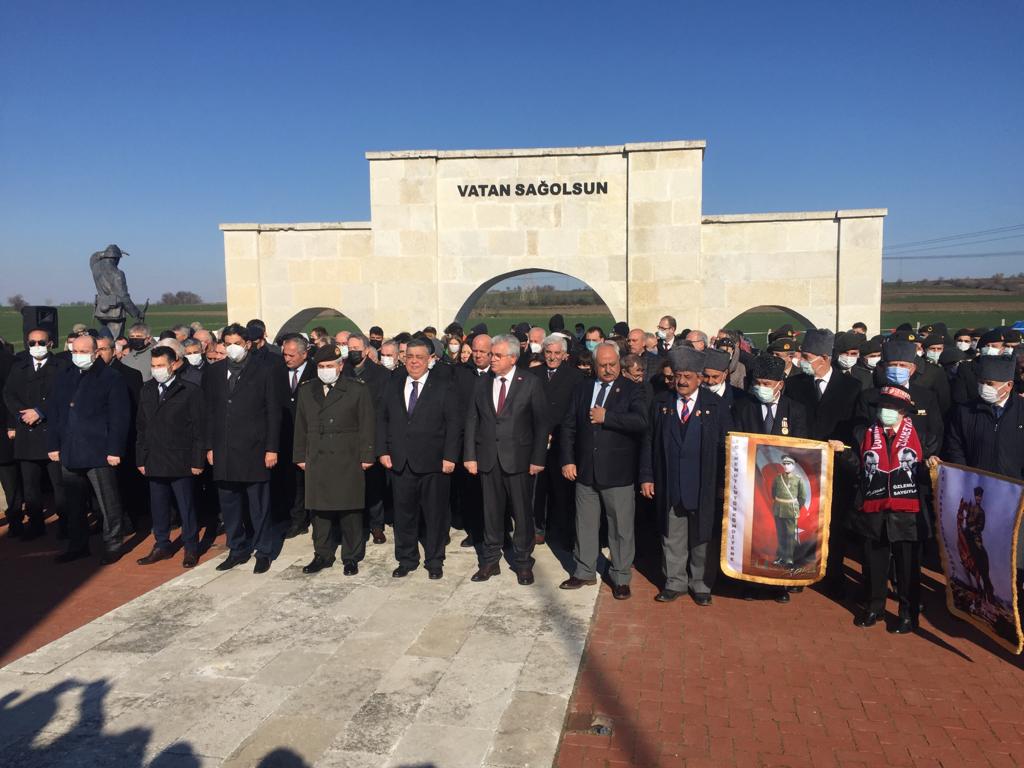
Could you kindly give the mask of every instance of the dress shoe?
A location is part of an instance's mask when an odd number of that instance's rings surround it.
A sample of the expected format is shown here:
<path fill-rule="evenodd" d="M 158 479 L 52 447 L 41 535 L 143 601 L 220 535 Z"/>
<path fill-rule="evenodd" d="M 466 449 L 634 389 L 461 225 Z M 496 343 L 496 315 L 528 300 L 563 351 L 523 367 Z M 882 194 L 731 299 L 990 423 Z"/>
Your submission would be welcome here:
<path fill-rule="evenodd" d="M 561 583 L 560 582 L 559 588 L 565 590 L 573 590 L 578 589 L 584 586 L 592 586 L 597 583 L 597 579 L 580 579 L 574 576 L 572 576 Z"/>
<path fill-rule="evenodd" d="M 500 566 L 496 563 L 482 566 L 471 577 L 471 581 L 476 582 L 483 582 L 494 576 L 498 575 L 500 571 Z"/>
<path fill-rule="evenodd" d="M 371 530 L 372 540 L 374 544 L 383 544 L 387 541 L 386 537 L 382 528 L 375 528 Z"/>
<path fill-rule="evenodd" d="M 100 561 L 101 565 L 110 565 L 116 563 L 121 559 L 123 552 L 119 549 L 105 551 L 101 556 Z"/>
<path fill-rule="evenodd" d="M 789 586 L 785 589 L 790 593 L 800 593 L 804 591 L 804 586 Z"/>
<path fill-rule="evenodd" d="M 706 607 L 712 605 L 712 597 L 710 593 L 700 593 L 690 592 L 691 596 L 695 604 L 701 607 Z"/>
<path fill-rule="evenodd" d="M 629 585 L 614 585 L 612 588 L 612 594 L 615 600 L 625 600 L 631 598 L 631 590 Z"/>
<path fill-rule="evenodd" d="M 893 634 L 912 634 L 917 627 L 917 621 L 909 617 L 900 617 L 897 623 L 887 630 Z"/>
<path fill-rule="evenodd" d="M 328 561 L 322 558 L 318 555 L 314 555 L 313 559 L 301 569 L 304 574 L 314 574 L 326 568 L 329 568 L 333 566 L 333 561 Z"/>
<path fill-rule="evenodd" d="M 291 539 L 307 533 L 309 529 L 308 526 L 291 526 L 285 535 L 285 539 Z"/>
<path fill-rule="evenodd" d="M 868 628 L 873 626 L 882 618 L 881 614 L 871 611 L 866 611 L 857 617 L 854 622 L 855 627 Z"/>
<path fill-rule="evenodd" d="M 358 565 L 354 562 L 344 562 L 343 575 L 349 576 L 358 574 Z"/>
<path fill-rule="evenodd" d="M 169 558 L 172 557 L 172 553 L 154 546 L 150 553 L 136 561 L 138 565 L 150 565 Z"/>
<path fill-rule="evenodd" d="M 466 535 L 461 541 L 459 546 L 464 548 L 473 547 L 474 543 L 473 539 L 471 535 Z"/>
<path fill-rule="evenodd" d="M 428 573 L 429 579 L 434 580 L 440 580 L 443 576 L 443 570 L 442 566 L 437 568 L 428 569 Z"/>
<path fill-rule="evenodd" d="M 658 602 L 667 603 L 675 600 L 681 596 L 682 592 L 667 589 L 663 589 L 654 599 Z"/>
<path fill-rule="evenodd" d="M 270 570 L 271 561 L 269 557 L 257 556 L 253 572 L 255 574 L 262 574 Z"/>
<path fill-rule="evenodd" d="M 775 602 L 783 604 L 789 603 L 791 601 L 789 588 L 783 588 L 776 592 L 774 598 Z"/>
<path fill-rule="evenodd" d="M 526 586 L 534 584 L 534 577 L 532 569 L 524 569 L 517 572 L 517 576 L 518 584 L 521 585 Z"/>
<path fill-rule="evenodd" d="M 545 535 L 542 533 L 537 533 L 534 540 L 535 546 L 542 546 L 545 542 Z"/>
<path fill-rule="evenodd" d="M 409 574 L 413 569 L 411 569 L 401 565 L 400 565 L 394 569 L 392 573 L 392 578 L 403 578 Z"/>
<path fill-rule="evenodd" d="M 70 550 L 60 554 L 54 558 L 54 562 L 59 564 L 68 563 L 89 557 L 90 553 L 88 549 L 81 549 L 77 550 Z"/>
<path fill-rule="evenodd" d="M 216 570 L 221 571 L 227 571 L 239 565 L 246 563 L 250 559 L 250 555 L 241 556 L 237 556 L 230 554 L 227 558 L 216 567 Z"/>
<path fill-rule="evenodd" d="M 198 563 L 198 554 L 196 551 L 186 550 L 183 559 L 182 564 L 184 568 L 194 568 Z"/>

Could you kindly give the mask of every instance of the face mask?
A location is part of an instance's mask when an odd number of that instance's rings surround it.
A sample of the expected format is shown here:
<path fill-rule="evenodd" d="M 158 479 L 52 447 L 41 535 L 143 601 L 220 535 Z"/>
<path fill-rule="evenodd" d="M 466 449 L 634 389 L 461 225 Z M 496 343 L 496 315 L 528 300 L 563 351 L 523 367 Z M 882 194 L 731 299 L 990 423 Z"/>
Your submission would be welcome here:
<path fill-rule="evenodd" d="M 49 351 L 46 346 L 29 346 L 29 352 L 30 356 L 37 360 L 46 357 Z"/>
<path fill-rule="evenodd" d="M 775 398 L 775 388 L 762 385 L 754 385 L 751 389 L 752 393 L 758 401 L 764 404 L 768 404 L 773 402 Z"/>
<path fill-rule="evenodd" d="M 374 347 L 375 349 L 379 350 L 381 347 L 383 342 L 380 340 L 371 339 L 370 341 L 370 345 Z"/>
<path fill-rule="evenodd" d="M 879 421 L 886 427 L 890 427 L 896 424 L 900 419 L 900 414 L 898 410 L 887 408 L 880 408 L 878 412 Z"/>
<path fill-rule="evenodd" d="M 431 358 L 428 362 L 428 370 L 430 370 L 434 368 L 437 362 L 436 358 Z"/>
<path fill-rule="evenodd" d="M 448 348 L 451 355 L 457 355 L 460 351 L 460 346 L 457 344 L 449 344 Z"/>
<path fill-rule="evenodd" d="M 981 400 L 989 404 L 994 404 L 998 403 L 1000 399 L 997 388 L 987 384 L 978 384 L 978 393 Z"/>
<path fill-rule="evenodd" d="M 347 359 L 349 354 L 348 345 L 339 345 L 338 350 L 339 348 L 340 355 L 342 359 Z"/>
<path fill-rule="evenodd" d="M 926 351 L 926 357 L 930 362 L 934 363 L 938 363 L 941 356 L 941 351 L 931 350 Z"/>
<path fill-rule="evenodd" d="M 866 365 L 869 369 L 875 369 L 880 359 L 880 356 L 872 356 L 863 358 Z"/>
<path fill-rule="evenodd" d="M 237 344 L 228 344 L 225 351 L 227 358 L 233 362 L 240 362 L 247 356 L 247 351 L 244 346 Z"/>
<path fill-rule="evenodd" d="M 338 380 L 339 372 L 337 368 L 332 366 L 325 368 L 319 366 L 317 370 L 318 378 L 325 384 L 333 384 Z"/>
<path fill-rule="evenodd" d="M 153 379 L 162 384 L 169 380 L 171 373 L 169 369 L 165 367 L 159 368 L 152 368 L 152 375 Z"/>
<path fill-rule="evenodd" d="M 185 358 L 191 366 L 198 367 L 202 362 L 203 358 L 201 354 L 197 353 L 190 353 L 185 355 Z"/>
<path fill-rule="evenodd" d="M 665 340 L 667 337 L 667 332 L 664 330 L 659 328 L 656 332 L 657 337 L 662 340 Z"/>
<path fill-rule="evenodd" d="M 146 340 L 143 338 L 129 338 L 127 341 L 127 345 L 130 350 L 135 351 L 140 351 L 144 349 L 146 345 Z"/>
<path fill-rule="evenodd" d="M 364 358 L 363 352 L 359 351 L 352 351 L 348 353 L 348 361 L 353 365 L 357 365 L 361 364 Z"/>
<path fill-rule="evenodd" d="M 918 351 L 917 349 L 916 355 L 919 359 L 920 358 L 924 357 L 924 351 L 923 349 L 919 349 Z"/>
<path fill-rule="evenodd" d="M 532 342 L 529 345 L 530 352 L 533 354 L 540 354 L 542 350 L 542 347 L 540 343 Z"/>
<path fill-rule="evenodd" d="M 840 366 L 844 369 L 850 369 L 855 365 L 859 357 L 854 355 L 840 354 L 837 359 Z"/>
<path fill-rule="evenodd" d="M 813 366 L 807 359 L 802 359 L 799 361 L 799 365 L 801 372 L 809 376 L 815 376 L 815 372 Z"/>
<path fill-rule="evenodd" d="M 972 342 L 967 342 L 957 341 L 956 344 L 957 349 L 963 352 L 967 352 L 968 350 L 972 349 Z"/>
<path fill-rule="evenodd" d="M 381 363 L 386 369 L 390 370 L 394 370 L 395 366 L 395 358 L 392 356 L 381 356 Z"/>
<path fill-rule="evenodd" d="M 970 346 L 971 349 L 975 349 L 977 348 L 978 340 L 976 340 L 972 339 Z"/>
<path fill-rule="evenodd" d="M 1002 351 L 1003 356 L 1012 357 L 1014 354 L 1014 347 L 1004 347 Z"/>
<path fill-rule="evenodd" d="M 980 349 L 980 354 L 984 356 L 998 356 L 1002 354 L 1002 350 L 991 346 L 986 346 Z"/>
<path fill-rule="evenodd" d="M 723 395 L 725 391 L 726 382 L 719 383 L 721 384 L 706 387 L 708 390 L 719 396 Z"/>
<path fill-rule="evenodd" d="M 591 352 L 594 352 L 598 346 L 600 342 L 596 340 L 587 340 L 585 343 L 587 350 Z"/>
<path fill-rule="evenodd" d="M 906 385 L 910 378 L 910 370 L 905 368 L 892 366 L 888 366 L 886 369 L 886 377 L 889 382 L 902 386 Z"/>
<path fill-rule="evenodd" d="M 788 462 L 782 464 L 783 469 L 786 474 L 792 474 L 795 469 L 795 464 Z"/>
<path fill-rule="evenodd" d="M 91 353 L 72 353 L 72 361 L 75 366 L 84 371 L 89 370 L 93 365 L 94 359 Z"/>

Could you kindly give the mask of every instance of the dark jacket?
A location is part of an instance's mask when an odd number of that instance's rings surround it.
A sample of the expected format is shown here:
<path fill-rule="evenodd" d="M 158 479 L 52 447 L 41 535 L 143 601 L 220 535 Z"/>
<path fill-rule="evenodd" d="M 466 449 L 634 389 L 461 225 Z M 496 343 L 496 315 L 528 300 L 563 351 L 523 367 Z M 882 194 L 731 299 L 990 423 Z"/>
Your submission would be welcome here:
<path fill-rule="evenodd" d="M 48 451 L 59 451 L 62 466 L 72 469 L 86 469 L 108 466 L 107 456 L 116 456 L 122 458 L 126 457 L 130 416 L 130 396 L 124 378 L 98 358 L 89 370 L 83 372 L 75 367 L 64 369 L 57 378 L 49 410 L 51 426 L 47 433 Z"/>
<path fill-rule="evenodd" d="M 799 438 L 810 438 L 810 427 L 805 407 L 784 392 L 777 403 L 771 435 Z M 755 434 L 765 434 L 762 412 L 762 403 L 753 397 L 743 397 L 736 402 L 733 409 L 733 423 L 732 427 L 734 431 Z"/>
<path fill-rule="evenodd" d="M 435 376 L 436 367 L 430 372 L 417 397 L 417 402 L 411 417 L 407 411 L 405 397 L 406 378 L 395 378 L 389 381 L 377 412 L 375 449 L 378 456 L 390 455 L 393 471 L 403 471 L 407 467 L 413 472 L 422 474 L 442 471 L 442 461 L 457 461 L 461 451 L 463 421 L 453 377 L 446 375 Z"/>
<path fill-rule="evenodd" d="M 206 408 L 206 448 L 213 451 L 213 480 L 245 483 L 269 481 L 270 473 L 265 464 L 265 453 L 279 451 L 282 410 L 281 362 L 262 362 L 256 357 L 247 357 L 233 389 L 228 386 L 229 360 L 222 360 L 211 365 L 204 382 L 204 397 Z"/>
<path fill-rule="evenodd" d="M 346 362 L 342 370 L 342 377 L 354 379 L 366 385 L 369 391 L 375 411 L 379 408 L 387 383 L 391 377 L 391 373 L 387 369 L 367 358 L 360 369 Z"/>
<path fill-rule="evenodd" d="M 289 464 L 293 463 L 292 456 L 298 395 L 303 384 L 308 381 L 318 381 L 317 364 L 310 358 L 298 378 L 298 383 L 293 393 L 291 387 L 291 370 L 286 367 L 278 372 L 283 381 L 281 393 L 283 405 L 282 415 L 280 449 L 281 461 Z"/>
<path fill-rule="evenodd" d="M 591 401 L 593 397 L 595 381 L 580 381 L 575 388 L 561 426 L 560 465 L 576 464 L 577 481 L 588 486 L 600 488 L 631 486 L 636 482 L 640 449 L 646 435 L 647 425 L 647 401 L 643 386 L 621 376 L 610 383 L 604 399 L 605 419 L 604 424 L 592 424 L 590 418 Z"/>
<path fill-rule="evenodd" d="M 533 368 L 530 372 L 538 378 L 541 384 L 547 406 L 547 412 L 546 421 L 548 430 L 552 437 L 552 446 L 557 447 L 559 443 L 559 435 L 562 423 L 568 412 L 570 402 L 575 389 L 584 378 L 582 372 L 564 360 L 552 376 L 548 377 L 548 369 L 546 365 Z"/>
<path fill-rule="evenodd" d="M 146 478 L 178 478 L 191 476 L 191 468 L 205 468 L 205 413 L 202 389 L 177 375 L 170 385 L 162 402 L 159 396 L 159 384 L 152 379 L 143 386 L 136 419 L 135 465 L 146 469 Z"/>
<path fill-rule="evenodd" d="M 1024 399 L 1012 392 L 1001 416 L 997 421 L 992 406 L 976 398 L 967 404 L 955 405 L 951 414 L 941 457 L 947 461 L 995 473 L 1024 481 Z"/>
<path fill-rule="evenodd" d="M 690 518 L 690 547 L 710 540 L 715 521 L 721 514 L 718 491 L 721 483 L 726 435 L 732 428 L 731 416 L 717 395 L 705 389 L 700 389 L 694 411 L 701 436 L 699 478 L 699 500 L 695 515 Z M 655 506 L 663 521 L 669 513 L 669 494 L 665 491 L 680 469 L 668 465 L 667 458 L 669 451 L 666 441 L 675 439 L 678 421 L 675 392 L 663 392 L 656 397 L 651 407 L 648 436 L 643 443 L 640 459 L 639 479 L 641 483 L 653 482 L 655 487 Z"/>
<path fill-rule="evenodd" d="M 13 449 L 13 457 L 18 460 L 46 460 L 48 451 L 48 433 L 51 427 L 49 416 L 51 397 L 56 379 L 66 366 L 51 354 L 41 369 L 36 373 L 33 359 L 27 355 L 18 357 L 13 364 L 3 390 L 3 396 L 6 413 L 6 428 L 13 428 L 16 432 Z M 19 412 L 33 407 L 42 413 L 43 419 L 30 427 L 23 423 Z"/>
<path fill-rule="evenodd" d="M 365 500 L 365 473 L 360 464 L 375 462 L 374 438 L 375 420 L 371 396 L 367 386 L 353 379 L 343 377 L 336 382 L 327 397 L 319 378 L 301 385 L 297 403 L 293 449 L 293 462 L 305 464 L 305 504 L 309 510 L 330 511 L 363 509 Z"/>
<path fill-rule="evenodd" d="M 14 425 L 9 425 L 9 417 L 0 399 L 0 413 L 4 414 L 0 428 L 0 464 L 11 464 L 14 460 L 14 440 L 7 437 L 8 428 L 14 429 Z M 4 347 L 0 347 L 0 393 L 2 393 L 15 363 L 15 356 Z"/>
<path fill-rule="evenodd" d="M 787 379 L 786 393 L 795 400 L 803 405 L 808 414 L 811 439 L 818 440 L 836 439 L 849 446 L 854 445 L 853 430 L 857 422 L 858 408 L 858 401 L 861 391 L 860 385 L 856 380 L 842 374 L 837 368 L 833 367 L 830 380 L 819 401 L 816 392 L 815 378 L 802 373 Z"/>
<path fill-rule="evenodd" d="M 501 416 L 497 415 L 492 396 L 492 387 L 495 377 L 493 371 L 488 375 L 479 377 L 472 401 L 468 407 L 464 438 L 464 461 L 477 461 L 479 471 L 488 472 L 498 467 L 507 474 L 527 472 L 530 465 L 545 466 L 547 442 L 547 406 L 540 381 L 534 375 L 514 369 L 507 374 L 512 380 Z"/>

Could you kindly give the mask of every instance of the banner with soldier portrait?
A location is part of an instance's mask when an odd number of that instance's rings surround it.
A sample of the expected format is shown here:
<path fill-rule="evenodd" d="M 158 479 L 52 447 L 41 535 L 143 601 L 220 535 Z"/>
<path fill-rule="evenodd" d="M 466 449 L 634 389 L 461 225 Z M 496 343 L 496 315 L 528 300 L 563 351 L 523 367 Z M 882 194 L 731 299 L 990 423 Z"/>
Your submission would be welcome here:
<path fill-rule="evenodd" d="M 980 470 L 944 463 L 932 470 L 932 476 L 941 554 L 947 582 L 947 606 L 952 614 L 971 623 L 1008 650 L 1019 654 L 1024 646 L 1017 602 L 1018 533 L 1024 511 L 1024 483 Z"/>
<path fill-rule="evenodd" d="M 726 575 L 741 580 L 784 586 L 807 586 L 824 577 L 827 559 L 833 464 L 833 453 L 826 442 L 761 434 L 729 433 L 727 440 L 726 475 L 721 556 L 721 568 Z"/>

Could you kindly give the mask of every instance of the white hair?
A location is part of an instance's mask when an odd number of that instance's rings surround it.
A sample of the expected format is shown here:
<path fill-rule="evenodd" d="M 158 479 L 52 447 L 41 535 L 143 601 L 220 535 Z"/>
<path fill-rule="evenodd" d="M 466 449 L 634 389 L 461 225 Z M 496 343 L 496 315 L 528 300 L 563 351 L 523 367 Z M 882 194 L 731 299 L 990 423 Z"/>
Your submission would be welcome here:
<path fill-rule="evenodd" d="M 507 346 L 509 356 L 517 360 L 521 352 L 520 343 L 517 337 L 510 334 L 498 334 L 491 337 L 492 348 L 501 342 Z"/>
<path fill-rule="evenodd" d="M 557 345 L 560 347 L 563 352 L 568 352 L 568 345 L 565 336 L 559 333 L 554 333 L 545 337 L 542 343 L 542 349 L 546 349 L 548 346 Z"/>

